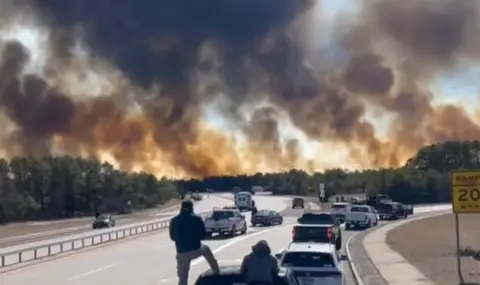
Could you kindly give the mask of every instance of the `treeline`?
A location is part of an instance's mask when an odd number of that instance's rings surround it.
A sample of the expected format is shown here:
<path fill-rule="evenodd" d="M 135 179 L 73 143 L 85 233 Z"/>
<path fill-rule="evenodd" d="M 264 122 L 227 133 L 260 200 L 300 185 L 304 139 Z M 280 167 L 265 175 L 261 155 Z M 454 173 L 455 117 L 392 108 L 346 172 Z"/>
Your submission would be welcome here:
<path fill-rule="evenodd" d="M 250 176 L 245 175 L 213 177 L 198 179 L 172 181 L 165 178 L 159 178 L 147 173 L 129 173 L 113 168 L 110 164 L 97 161 L 66 156 L 38 158 L 15 158 L 9 161 L 0 159 L 0 222 L 17 220 L 59 218 L 86 215 L 91 215 L 95 212 L 128 212 L 134 209 L 150 208 L 166 202 L 175 197 L 182 197 L 188 192 L 223 191 L 231 191 L 235 186 L 248 191 L 254 186 L 259 186 L 278 195 L 317 195 L 320 183 L 325 183 L 327 195 L 363 193 L 371 194 L 380 193 L 389 194 L 393 199 L 406 203 L 425 203 L 448 202 L 450 198 L 450 171 L 460 169 L 480 169 L 480 141 L 466 142 L 451 141 L 423 148 L 400 169 L 391 169 L 352 171 L 333 169 L 320 173 L 309 174 L 301 170 L 293 170 L 283 173 L 260 173 Z"/>
<path fill-rule="evenodd" d="M 394 199 L 406 203 L 416 204 L 421 203 L 434 203 L 449 202 L 451 194 L 450 183 L 450 174 L 452 170 L 471 170 L 480 169 L 480 141 L 450 141 L 436 144 L 420 149 L 415 156 L 408 160 L 404 166 L 398 169 L 382 169 L 358 171 L 352 171 L 341 169 L 333 169 L 320 173 L 309 174 L 301 170 L 293 170 L 283 173 L 258 173 L 252 176 L 242 175 L 236 176 L 211 177 L 200 180 L 193 179 L 181 181 L 184 192 L 209 189 L 215 191 L 229 190 L 236 186 L 248 191 L 254 185 L 263 186 L 266 190 L 278 195 L 292 194 L 297 195 L 317 195 L 320 183 L 326 184 L 326 195 L 364 193 L 371 194 L 382 193 L 390 195 Z"/>
<path fill-rule="evenodd" d="M 75 158 L 68 156 L 38 158 L 29 157 L 23 158 L 15 158 L 9 161 L 0 158 L 0 222 L 30 219 L 64 218 L 76 216 L 91 215 L 98 211 L 105 212 L 128 212 L 134 208 L 139 209 L 152 207 L 166 202 L 175 197 L 179 197 L 175 184 L 165 178 L 159 179 L 149 173 L 129 173 L 115 169 L 110 164 L 88 159 Z"/>

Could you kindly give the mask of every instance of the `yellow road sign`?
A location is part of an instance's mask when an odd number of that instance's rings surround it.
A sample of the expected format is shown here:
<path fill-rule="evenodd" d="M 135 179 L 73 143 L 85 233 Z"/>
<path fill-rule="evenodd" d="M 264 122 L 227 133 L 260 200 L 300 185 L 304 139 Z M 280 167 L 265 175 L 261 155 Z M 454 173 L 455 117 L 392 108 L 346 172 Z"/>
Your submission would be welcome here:
<path fill-rule="evenodd" d="M 454 213 L 480 213 L 480 171 L 476 172 L 468 171 L 456 171 L 452 173 L 452 207 Z"/>

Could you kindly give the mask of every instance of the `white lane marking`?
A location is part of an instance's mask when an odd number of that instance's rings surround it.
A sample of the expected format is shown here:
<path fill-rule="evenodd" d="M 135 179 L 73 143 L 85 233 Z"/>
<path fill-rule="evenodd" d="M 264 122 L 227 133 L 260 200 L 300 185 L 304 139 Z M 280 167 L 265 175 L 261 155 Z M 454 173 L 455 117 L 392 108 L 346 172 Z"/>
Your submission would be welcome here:
<path fill-rule="evenodd" d="M 287 225 L 283 225 L 277 226 L 273 228 L 260 231 L 250 234 L 242 236 L 237 237 L 230 241 L 213 250 L 213 254 L 217 254 L 217 253 L 226 249 L 234 245 L 252 237 L 265 233 L 266 233 L 292 226 L 291 224 Z M 196 266 L 203 262 L 205 262 L 204 258 L 201 257 L 192 261 L 191 266 L 192 267 Z"/>
<path fill-rule="evenodd" d="M 157 246 L 155 249 L 157 250 L 161 250 L 174 246 L 174 244 L 170 244 L 170 243 L 166 245 Z"/>
<path fill-rule="evenodd" d="M 105 266 L 89 271 L 78 275 L 76 275 L 69 279 L 69 281 L 75 281 L 84 277 L 95 274 L 100 272 L 111 268 L 116 266 L 120 264 L 120 262 L 116 262 L 116 263 L 109 264 Z"/>

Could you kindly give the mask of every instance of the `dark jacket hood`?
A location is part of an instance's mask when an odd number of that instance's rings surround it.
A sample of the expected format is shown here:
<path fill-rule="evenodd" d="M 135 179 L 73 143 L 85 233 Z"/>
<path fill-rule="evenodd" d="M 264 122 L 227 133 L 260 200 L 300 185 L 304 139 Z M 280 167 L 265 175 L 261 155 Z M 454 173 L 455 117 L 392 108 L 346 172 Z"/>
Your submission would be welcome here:
<path fill-rule="evenodd" d="M 263 255 L 269 255 L 271 254 L 271 250 L 267 242 L 263 240 L 261 241 L 260 241 L 252 247 L 252 251 L 254 254 Z"/>

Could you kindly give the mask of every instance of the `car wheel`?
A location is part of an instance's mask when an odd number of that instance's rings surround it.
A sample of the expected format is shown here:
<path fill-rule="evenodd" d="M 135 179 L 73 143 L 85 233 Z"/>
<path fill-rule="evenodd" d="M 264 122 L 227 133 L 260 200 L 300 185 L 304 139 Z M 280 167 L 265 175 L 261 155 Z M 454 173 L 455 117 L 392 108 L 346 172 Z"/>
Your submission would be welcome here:
<path fill-rule="evenodd" d="M 279 222 L 280 225 L 284 224 L 283 223 L 283 218 L 281 218 Z"/>
<path fill-rule="evenodd" d="M 246 234 L 247 232 L 247 225 L 248 224 L 244 223 L 244 226 L 241 232 L 241 234 Z"/>
<path fill-rule="evenodd" d="M 97 226 L 92 226 L 92 229 L 97 229 Z"/>
<path fill-rule="evenodd" d="M 207 231 L 206 238 L 208 239 L 212 238 L 213 234 L 214 233 L 208 232 Z"/>
<path fill-rule="evenodd" d="M 236 235 L 236 231 L 237 231 L 235 227 L 236 226 L 234 226 L 231 231 L 230 235 L 231 237 L 235 237 Z"/>

